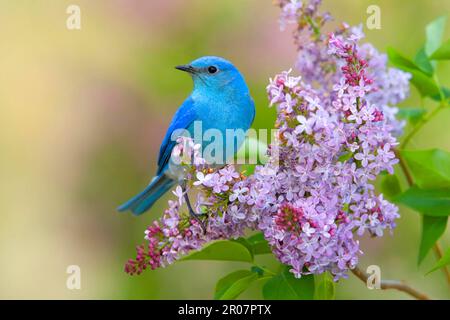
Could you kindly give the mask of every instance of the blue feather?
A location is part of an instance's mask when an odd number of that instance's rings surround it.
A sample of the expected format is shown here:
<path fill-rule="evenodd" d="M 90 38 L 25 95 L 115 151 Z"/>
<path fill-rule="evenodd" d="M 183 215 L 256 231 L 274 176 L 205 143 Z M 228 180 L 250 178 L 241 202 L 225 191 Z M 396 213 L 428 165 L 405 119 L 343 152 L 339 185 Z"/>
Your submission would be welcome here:
<path fill-rule="evenodd" d="M 188 65 L 176 67 L 191 74 L 194 84 L 194 89 L 175 114 L 162 142 L 158 158 L 158 167 L 155 178 L 143 191 L 118 208 L 119 211 L 131 210 L 136 215 L 140 215 L 146 211 L 166 192 L 182 177 L 178 174 L 176 166 L 170 160 L 176 142 L 172 136 L 177 129 L 187 129 L 193 139 L 198 138 L 193 136 L 194 122 L 200 120 L 203 132 L 209 129 L 215 129 L 224 135 L 228 129 L 241 130 L 246 131 L 250 126 L 254 118 L 255 112 L 254 104 L 244 79 L 238 70 L 228 61 L 219 57 L 202 57 L 192 62 Z M 235 140 L 234 150 L 235 152 L 243 141 L 242 137 Z M 201 141 L 202 147 L 206 147 L 205 141 Z"/>
<path fill-rule="evenodd" d="M 118 211 L 122 211 L 131 210 L 136 215 L 140 215 L 151 208 L 152 205 L 166 192 L 173 186 L 175 182 L 164 174 L 164 173 L 167 168 L 173 148 L 176 142 L 172 138 L 172 133 L 178 129 L 187 129 L 196 117 L 192 98 L 188 98 L 179 109 L 174 116 L 161 145 L 158 160 L 158 164 L 157 175 L 147 187 L 139 194 L 134 197 L 118 208 Z"/>
<path fill-rule="evenodd" d="M 180 129 L 188 129 L 191 125 L 197 118 L 195 110 L 194 101 L 192 97 L 188 97 L 180 107 L 174 116 L 163 140 L 160 149 L 158 159 L 158 166 L 157 175 L 161 174 L 168 164 L 171 154 L 176 142 L 172 139 L 172 135 L 175 130 Z"/>
<path fill-rule="evenodd" d="M 174 185 L 174 181 L 164 175 L 161 175 L 154 178 L 150 184 L 140 193 L 116 209 L 119 211 L 123 211 L 130 210 L 136 215 L 140 215 L 151 208 L 152 205 L 166 192 Z"/>

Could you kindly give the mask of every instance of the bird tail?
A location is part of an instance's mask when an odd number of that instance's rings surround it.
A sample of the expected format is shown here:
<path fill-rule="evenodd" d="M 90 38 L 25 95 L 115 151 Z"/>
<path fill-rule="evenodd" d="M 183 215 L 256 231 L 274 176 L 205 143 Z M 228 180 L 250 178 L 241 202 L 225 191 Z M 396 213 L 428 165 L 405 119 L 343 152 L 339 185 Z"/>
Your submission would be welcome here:
<path fill-rule="evenodd" d="M 140 193 L 123 204 L 116 209 L 121 212 L 124 211 L 131 210 L 134 215 L 140 215 L 151 208 L 152 205 L 166 192 L 174 185 L 174 181 L 163 174 L 155 177 L 147 187 Z"/>

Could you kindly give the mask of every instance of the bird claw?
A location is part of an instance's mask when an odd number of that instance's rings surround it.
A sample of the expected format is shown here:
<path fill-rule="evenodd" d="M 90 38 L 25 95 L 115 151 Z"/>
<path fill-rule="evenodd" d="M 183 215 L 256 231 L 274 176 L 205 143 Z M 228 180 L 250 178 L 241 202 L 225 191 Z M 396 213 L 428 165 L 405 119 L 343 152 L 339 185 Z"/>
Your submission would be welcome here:
<path fill-rule="evenodd" d="M 202 229 L 204 234 L 206 234 L 206 226 L 204 222 L 204 221 L 199 217 L 206 216 L 206 214 L 200 213 L 195 213 L 189 206 L 189 212 L 190 216 L 194 218 L 200 225 Z"/>
<path fill-rule="evenodd" d="M 196 213 L 193 209 L 191 205 L 190 200 L 187 193 L 185 186 L 183 186 L 184 197 L 189 211 L 190 216 L 196 220 L 200 225 L 202 229 L 204 234 L 206 234 L 206 226 L 204 222 L 201 218 L 203 216 L 207 216 L 206 214 L 200 213 Z"/>

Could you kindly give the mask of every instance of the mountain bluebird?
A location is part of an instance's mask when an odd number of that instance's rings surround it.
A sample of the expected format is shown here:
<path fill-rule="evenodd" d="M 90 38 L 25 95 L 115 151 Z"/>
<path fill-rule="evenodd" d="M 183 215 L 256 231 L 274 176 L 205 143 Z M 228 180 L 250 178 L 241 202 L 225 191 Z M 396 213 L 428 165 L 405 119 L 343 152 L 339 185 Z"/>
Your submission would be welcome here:
<path fill-rule="evenodd" d="M 200 122 L 202 131 L 215 130 L 220 133 L 222 137 L 226 137 L 229 130 L 245 134 L 251 125 L 255 115 L 255 107 L 244 79 L 235 66 L 227 60 L 219 57 L 208 56 L 197 59 L 187 65 L 176 66 L 176 69 L 189 73 L 192 77 L 194 85 L 193 91 L 180 107 L 175 114 L 160 147 L 156 174 L 147 187 L 140 193 L 119 207 L 119 211 L 131 210 L 133 214 L 139 215 L 150 209 L 155 202 L 177 182 L 183 187 L 184 197 L 190 213 L 193 217 L 198 218 L 198 214 L 194 212 L 189 201 L 183 181 L 184 178 L 177 173 L 176 167 L 171 160 L 172 151 L 177 142 L 173 135 L 176 130 L 185 129 L 191 136 L 195 136 L 196 127 Z M 227 150 L 231 141 L 224 141 L 222 150 L 215 150 L 228 155 L 217 160 L 215 164 L 225 164 L 229 157 Z M 245 139 L 236 133 L 232 142 L 233 148 L 232 156 Z M 203 151 L 208 144 L 202 136 L 200 141 L 194 141 L 201 144 Z"/>

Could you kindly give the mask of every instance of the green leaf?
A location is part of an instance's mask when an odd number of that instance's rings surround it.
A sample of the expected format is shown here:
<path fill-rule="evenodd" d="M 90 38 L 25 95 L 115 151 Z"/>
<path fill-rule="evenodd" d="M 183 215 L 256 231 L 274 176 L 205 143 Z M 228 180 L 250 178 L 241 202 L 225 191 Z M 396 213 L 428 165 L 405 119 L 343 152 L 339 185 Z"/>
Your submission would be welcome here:
<path fill-rule="evenodd" d="M 430 57 L 430 59 L 435 60 L 449 60 L 450 58 L 450 39 L 448 39 L 445 43 L 434 52 Z"/>
<path fill-rule="evenodd" d="M 447 18 L 446 16 L 442 16 L 429 23 L 426 27 L 426 36 L 425 51 L 427 56 L 431 56 L 440 46 L 441 44 Z"/>
<path fill-rule="evenodd" d="M 386 196 L 387 199 L 391 199 L 401 193 L 401 190 L 400 183 L 397 176 L 395 175 L 385 175 L 382 177 L 381 184 L 381 189 L 382 193 Z"/>
<path fill-rule="evenodd" d="M 439 217 L 446 216 L 450 215 L 450 188 L 436 189 L 421 189 L 416 186 L 414 186 L 393 199 L 397 202 L 403 204 L 419 212 L 425 213 L 430 216 Z"/>
<path fill-rule="evenodd" d="M 426 110 L 422 108 L 401 108 L 397 114 L 398 118 L 407 120 L 407 121 L 413 125 L 417 124 L 423 117 L 426 113 Z"/>
<path fill-rule="evenodd" d="M 400 153 L 407 163 L 415 182 L 419 188 L 425 189 L 432 188 L 445 188 L 450 187 L 450 153 L 440 149 L 431 149 L 427 150 L 408 151 L 404 150 Z"/>
<path fill-rule="evenodd" d="M 242 237 L 235 239 L 229 241 L 234 241 L 239 243 L 245 246 L 252 255 L 252 258 L 254 254 L 252 245 L 250 244 L 248 240 Z"/>
<path fill-rule="evenodd" d="M 422 218 L 422 233 L 419 251 L 418 260 L 419 266 L 423 260 L 426 256 L 430 250 L 445 231 L 447 224 L 448 217 L 438 217 L 423 215 Z"/>
<path fill-rule="evenodd" d="M 421 71 L 413 70 L 404 70 L 412 74 L 411 82 L 418 90 L 422 96 L 434 96 L 439 94 L 439 89 L 435 82 L 436 81 Z"/>
<path fill-rule="evenodd" d="M 411 82 L 418 90 L 422 96 L 433 96 L 439 93 L 439 89 L 434 80 L 434 79 L 425 73 L 413 62 L 391 47 L 387 49 L 388 58 L 390 62 L 395 66 L 405 71 L 410 73 L 412 76 Z"/>
<path fill-rule="evenodd" d="M 314 275 L 314 283 L 315 287 L 314 296 L 314 300 L 334 300 L 335 298 L 335 281 L 334 283 L 333 278 L 328 272 L 318 275 Z"/>
<path fill-rule="evenodd" d="M 222 300 L 235 299 L 243 292 L 258 278 L 258 274 L 254 272 L 247 270 L 240 270 L 233 272 L 222 278 L 217 282 L 214 297 L 214 299 L 218 300 Z"/>
<path fill-rule="evenodd" d="M 416 64 L 412 61 L 403 55 L 395 49 L 391 47 L 387 47 L 387 54 L 390 62 L 395 66 L 401 69 L 405 70 L 416 70 L 420 71 L 420 70 Z"/>
<path fill-rule="evenodd" d="M 448 99 L 450 98 L 450 89 L 446 87 L 441 87 L 441 90 L 444 95 L 445 98 Z M 441 95 L 442 94 L 438 93 L 430 97 L 436 101 L 441 101 Z"/>
<path fill-rule="evenodd" d="M 237 241 L 219 240 L 206 245 L 201 250 L 193 252 L 186 256 L 181 259 L 182 261 L 187 260 L 211 260 L 228 261 L 232 261 L 253 262 L 253 255 L 245 245 Z"/>
<path fill-rule="evenodd" d="M 312 275 L 304 276 L 297 280 L 289 270 L 289 266 L 283 266 L 282 270 L 276 275 L 269 279 L 265 284 L 263 288 L 263 295 L 264 299 L 275 300 L 310 300 L 314 298 L 314 278 Z"/>
<path fill-rule="evenodd" d="M 265 239 L 263 234 L 262 233 L 258 233 L 256 234 L 251 236 L 246 240 L 251 244 L 253 251 L 254 255 L 263 254 L 268 254 L 272 252 L 268 243 Z"/>
<path fill-rule="evenodd" d="M 423 46 L 417 53 L 414 62 L 419 68 L 422 71 L 431 76 L 434 72 L 434 68 L 432 64 L 431 64 L 427 55 L 425 52 L 425 50 Z"/>
<path fill-rule="evenodd" d="M 450 264 L 450 248 L 448 248 L 442 257 L 429 272 L 426 273 L 428 274 L 446 266 L 449 264 Z"/>

